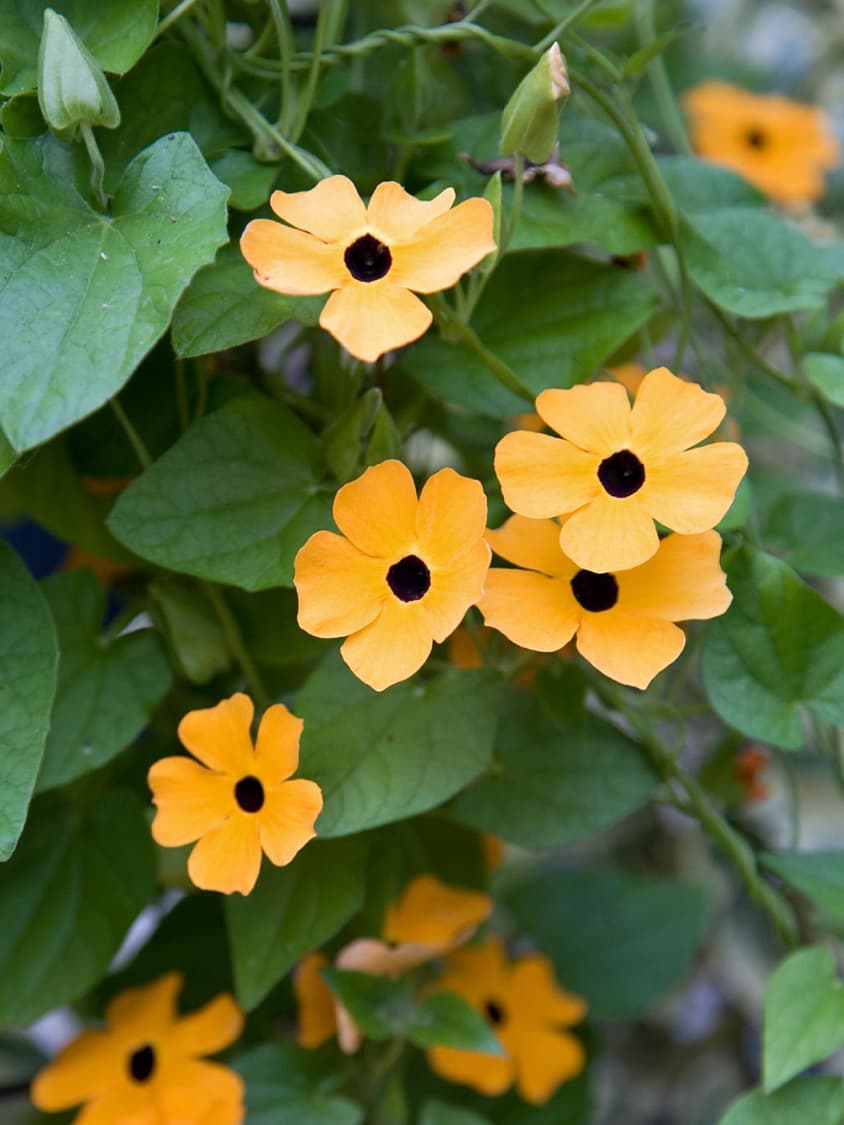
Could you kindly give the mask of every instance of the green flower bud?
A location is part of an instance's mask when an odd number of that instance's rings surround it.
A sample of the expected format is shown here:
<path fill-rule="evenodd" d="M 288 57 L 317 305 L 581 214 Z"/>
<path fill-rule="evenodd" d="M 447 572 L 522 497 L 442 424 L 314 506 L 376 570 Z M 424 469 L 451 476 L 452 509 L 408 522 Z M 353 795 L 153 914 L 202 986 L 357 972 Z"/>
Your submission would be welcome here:
<path fill-rule="evenodd" d="M 524 154 L 531 163 L 544 163 L 551 155 L 557 142 L 560 110 L 570 91 L 566 64 L 558 44 L 554 43 L 517 87 L 503 111 L 500 149 L 501 155 Z"/>
<path fill-rule="evenodd" d="M 120 122 L 120 110 L 102 69 L 63 16 L 48 8 L 44 12 L 43 30 L 39 48 L 38 69 L 38 99 L 44 119 L 54 130 L 62 130 L 78 124 L 96 125 L 114 129 Z"/>

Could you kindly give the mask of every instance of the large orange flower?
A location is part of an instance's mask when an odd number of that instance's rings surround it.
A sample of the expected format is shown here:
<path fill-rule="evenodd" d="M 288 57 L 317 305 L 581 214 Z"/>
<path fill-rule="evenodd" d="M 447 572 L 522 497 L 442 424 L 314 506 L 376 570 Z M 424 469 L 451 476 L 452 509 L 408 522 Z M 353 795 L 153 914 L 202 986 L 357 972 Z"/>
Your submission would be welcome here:
<path fill-rule="evenodd" d="M 469 1085 L 487 1096 L 501 1095 L 515 1082 L 520 1095 L 535 1106 L 546 1102 L 561 1084 L 581 1072 L 586 1062 L 582 1043 L 564 1029 L 581 1022 L 587 1009 L 583 1000 L 558 988 L 550 961 L 538 953 L 509 962 L 499 939 L 492 937 L 482 946 L 467 947 L 449 955 L 446 970 L 435 989 L 459 994 L 489 1021 L 505 1052 L 502 1057 L 438 1046 L 427 1052 L 432 1069 L 445 1080 Z"/>
<path fill-rule="evenodd" d="M 221 995 L 196 1012 L 181 1018 L 176 1010 L 176 998 L 182 986 L 182 975 L 170 972 L 152 984 L 121 993 L 106 1007 L 105 1029 L 85 1031 L 60 1052 L 57 1058 L 36 1076 L 30 1093 L 36 1107 L 48 1113 L 86 1104 L 75 1120 L 77 1125 L 214 1125 L 240 1125 L 244 1118 L 243 1083 L 236 1073 L 217 1063 L 203 1061 L 201 1056 L 217 1053 L 237 1039 L 243 1027 L 243 1015 L 229 995 Z"/>
<path fill-rule="evenodd" d="M 658 673 L 677 658 L 685 645 L 685 635 L 674 621 L 714 618 L 726 611 L 732 598 L 719 562 L 721 538 L 714 530 L 691 536 L 672 535 L 661 541 L 655 557 L 632 570 L 598 573 L 578 567 L 560 548 L 558 523 L 513 516 L 498 530 L 487 533 L 495 553 L 526 570 L 491 569 L 484 594 L 479 606 L 486 622 L 526 649 L 554 652 L 575 635 L 579 653 L 604 674 L 620 683 L 644 689 Z"/>
<path fill-rule="evenodd" d="M 597 572 L 625 570 L 640 565 L 656 553 L 659 542 L 654 520 L 686 536 L 710 529 L 723 517 L 747 468 L 747 456 L 738 444 L 722 442 L 691 448 L 713 432 L 726 414 L 723 399 L 658 367 L 644 376 L 632 409 L 625 388 L 618 383 L 606 382 L 542 392 L 535 402 L 540 415 L 564 440 L 548 435 L 520 432 L 508 433 L 496 446 L 495 467 L 507 505 L 518 514 L 533 518 L 569 515 L 560 532 L 561 548 L 579 567 Z"/>
<path fill-rule="evenodd" d="M 692 144 L 702 156 L 736 171 L 776 202 L 783 204 L 808 202 L 820 198 L 825 189 L 824 174 L 840 162 L 841 150 L 827 115 L 820 108 L 795 102 L 779 95 L 758 95 L 721 81 L 707 81 L 687 92 L 683 101 L 690 117 Z"/>
<path fill-rule="evenodd" d="M 303 723 L 282 705 L 271 706 L 263 715 L 254 747 L 250 732 L 254 709 L 248 696 L 238 693 L 214 707 L 188 713 L 178 725 L 179 740 L 203 765 L 186 757 L 169 757 L 154 763 L 147 776 L 158 811 L 152 825 L 153 838 L 164 847 L 178 847 L 198 840 L 188 859 L 188 874 L 197 887 L 228 893 L 249 894 L 258 878 L 263 851 L 275 865 L 286 865 L 315 834 L 314 823 L 322 808 L 322 792 L 315 782 L 302 779 L 288 780 L 298 767 L 299 741 Z"/>
<path fill-rule="evenodd" d="M 360 359 L 371 362 L 388 350 L 408 344 L 423 334 L 431 324 L 433 314 L 414 293 L 430 293 L 454 286 L 460 276 L 495 249 L 492 206 L 482 198 L 469 199 L 451 209 L 456 194 L 450 187 L 428 202 L 416 199 L 394 181 L 379 184 L 366 207 L 353 184 L 347 177 L 334 175 L 307 192 L 274 192 L 269 202 L 274 212 L 290 226 L 259 218 L 247 224 L 240 246 L 260 285 L 285 294 L 312 295 L 333 291 L 318 320 L 347 350 Z"/>
<path fill-rule="evenodd" d="M 483 537 L 487 503 L 481 485 L 447 468 L 435 473 L 424 486 L 418 500 L 412 475 L 402 463 L 391 459 L 367 470 L 360 478 L 340 488 L 334 500 L 333 515 L 342 535 L 322 530 L 311 536 L 296 556 L 294 581 L 299 599 L 298 624 L 311 635 L 328 638 L 348 637 L 339 651 L 355 675 L 378 692 L 410 676 L 422 666 L 431 651 L 433 641 L 442 642 L 456 629 L 466 612 L 480 598 L 491 554 Z"/>

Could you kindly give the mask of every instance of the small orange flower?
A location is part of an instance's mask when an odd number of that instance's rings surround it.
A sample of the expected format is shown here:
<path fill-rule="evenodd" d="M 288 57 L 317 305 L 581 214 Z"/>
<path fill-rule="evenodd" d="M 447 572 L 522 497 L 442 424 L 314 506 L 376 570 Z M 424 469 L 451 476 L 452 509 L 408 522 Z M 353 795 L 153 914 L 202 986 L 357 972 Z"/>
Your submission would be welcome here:
<path fill-rule="evenodd" d="M 392 459 L 368 469 L 360 478 L 340 488 L 334 500 L 333 517 L 343 535 L 321 530 L 312 535 L 296 555 L 294 583 L 299 597 L 298 624 L 311 635 L 328 638 L 348 636 L 339 652 L 357 677 L 378 692 L 410 676 L 424 664 L 435 640 L 441 643 L 456 629 L 466 612 L 480 598 L 491 554 L 483 536 L 487 503 L 480 483 L 461 476 L 448 467 L 430 477 L 418 499 L 412 476 L 404 464 Z"/>
<path fill-rule="evenodd" d="M 282 705 L 271 706 L 263 715 L 254 747 L 250 732 L 254 711 L 251 699 L 239 692 L 214 707 L 188 713 L 179 724 L 178 735 L 183 744 L 203 765 L 183 756 L 161 759 L 150 768 L 148 779 L 157 811 L 152 827 L 153 838 L 164 847 L 178 847 L 198 840 L 188 859 L 188 873 L 194 884 L 202 889 L 249 894 L 257 881 L 263 851 L 276 866 L 286 865 L 315 834 L 314 823 L 322 808 L 322 791 L 312 780 L 288 780 L 298 767 L 299 741 L 303 723 Z"/>
<path fill-rule="evenodd" d="M 739 173 L 773 200 L 781 204 L 806 203 L 820 198 L 825 190 L 824 173 L 840 163 L 841 150 L 827 115 L 820 108 L 795 102 L 779 95 L 758 95 L 720 81 L 707 81 L 687 92 L 684 101 L 691 123 L 691 141 L 700 155 Z"/>
<path fill-rule="evenodd" d="M 685 635 L 674 621 L 712 618 L 725 612 L 732 600 L 719 562 L 721 538 L 714 530 L 691 536 L 672 535 L 661 541 L 655 557 L 632 570 L 598 573 L 578 567 L 559 547 L 559 528 L 555 521 L 512 516 L 500 529 L 487 533 L 495 553 L 526 570 L 492 569 L 488 575 L 485 594 L 478 606 L 486 622 L 523 647 L 537 651 L 555 651 L 575 635 L 578 652 L 598 670 L 620 683 L 644 689 L 653 678 L 678 657 L 685 644 Z"/>
<path fill-rule="evenodd" d="M 274 212 L 290 226 L 259 218 L 248 224 L 241 238 L 241 250 L 260 285 L 284 294 L 305 295 L 332 293 L 318 320 L 350 353 L 370 363 L 389 350 L 408 344 L 423 334 L 432 323 L 432 313 L 414 293 L 431 293 L 452 287 L 460 277 L 494 249 L 492 205 L 482 198 L 469 199 L 451 209 L 456 194 L 450 187 L 429 201 L 417 200 L 395 182 L 380 183 L 365 207 L 352 181 L 336 174 L 307 191 L 294 193 L 274 192 L 269 202 Z"/>
<path fill-rule="evenodd" d="M 764 779 L 764 773 L 769 764 L 770 757 L 766 750 L 760 746 L 748 745 L 741 749 L 736 756 L 733 766 L 734 775 L 749 802 L 762 801 L 771 795 L 771 787 Z"/>
<path fill-rule="evenodd" d="M 538 953 L 509 962 L 499 939 L 492 937 L 482 946 L 467 947 L 449 955 L 445 975 L 437 983 L 436 990 L 457 993 L 487 1019 L 506 1053 L 502 1057 L 438 1046 L 427 1051 L 430 1066 L 441 1078 L 470 1086 L 489 1097 L 502 1094 L 515 1082 L 521 1097 L 538 1106 L 548 1100 L 560 1085 L 583 1071 L 586 1056 L 579 1040 L 564 1029 L 579 1023 L 586 1014 L 585 1001 L 558 988 L 550 961 Z"/>
<path fill-rule="evenodd" d="M 632 409 L 624 386 L 607 381 L 563 390 L 544 390 L 536 400 L 537 411 L 564 440 L 544 434 L 508 433 L 496 446 L 495 467 L 506 503 L 514 512 L 533 518 L 569 515 L 560 532 L 561 549 L 580 567 L 597 573 L 635 568 L 656 554 L 659 542 L 654 520 L 686 536 L 710 529 L 723 517 L 747 468 L 747 456 L 738 444 L 722 442 L 691 448 L 714 431 L 725 415 L 723 399 L 658 367 L 643 378 Z"/>
<path fill-rule="evenodd" d="M 244 1118 L 243 1083 L 236 1073 L 217 1063 L 204 1061 L 201 1056 L 217 1053 L 235 1041 L 242 1031 L 243 1016 L 230 995 L 221 995 L 196 1012 L 180 1018 L 175 1001 L 183 983 L 180 973 L 169 973 L 147 986 L 123 992 L 109 1003 L 105 1015 L 106 1029 L 85 1031 L 60 1052 L 57 1058 L 37 1075 L 31 1089 L 32 1102 L 41 1111 L 55 1112 L 86 1104 L 75 1120 L 78 1125 L 221 1125 L 240 1125 Z"/>

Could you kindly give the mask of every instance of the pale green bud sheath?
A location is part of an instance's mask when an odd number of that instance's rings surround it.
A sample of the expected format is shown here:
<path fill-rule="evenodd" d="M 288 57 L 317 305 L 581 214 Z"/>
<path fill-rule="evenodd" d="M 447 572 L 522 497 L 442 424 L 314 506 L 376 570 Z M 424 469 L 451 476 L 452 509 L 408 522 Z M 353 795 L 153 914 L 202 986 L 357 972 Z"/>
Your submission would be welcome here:
<path fill-rule="evenodd" d="M 544 163 L 552 154 L 557 141 L 560 111 L 570 92 L 566 63 L 558 44 L 554 42 L 517 87 L 503 111 L 500 150 L 502 155 L 522 154 L 533 163 Z"/>
<path fill-rule="evenodd" d="M 63 16 L 48 8 L 44 12 L 44 19 L 38 59 L 38 101 L 45 120 L 54 130 L 63 130 L 76 125 L 101 126 L 115 129 L 120 123 L 119 107 L 102 69 Z"/>

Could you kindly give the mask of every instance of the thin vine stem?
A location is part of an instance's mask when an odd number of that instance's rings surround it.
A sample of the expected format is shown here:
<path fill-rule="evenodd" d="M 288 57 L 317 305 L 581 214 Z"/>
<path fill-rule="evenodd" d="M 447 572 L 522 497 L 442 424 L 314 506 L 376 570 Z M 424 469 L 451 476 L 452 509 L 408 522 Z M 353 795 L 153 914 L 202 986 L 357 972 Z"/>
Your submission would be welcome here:
<path fill-rule="evenodd" d="M 544 37 L 535 44 L 534 50 L 539 54 L 544 52 L 563 36 L 565 32 L 594 6 L 599 0 L 584 0 L 571 12 L 557 23 Z"/>
<path fill-rule="evenodd" d="M 109 402 L 115 416 L 122 428 L 143 470 L 148 470 L 154 461 L 143 440 L 135 428 L 117 397 L 112 397 Z"/>
<path fill-rule="evenodd" d="M 260 675 L 247 649 L 238 622 L 227 603 L 221 588 L 208 581 L 202 581 L 201 585 L 214 609 L 228 645 L 239 665 L 245 681 L 255 702 L 262 709 L 268 705 L 269 697 Z"/>
<path fill-rule="evenodd" d="M 439 295 L 432 295 L 429 300 L 439 325 L 444 334 L 456 336 L 471 349 L 502 386 L 525 401 L 534 404 L 535 395 L 526 388 L 513 370 L 486 346 L 468 324 L 457 315 Z"/>
<path fill-rule="evenodd" d="M 153 36 L 153 40 L 157 39 L 193 8 L 200 0 L 181 0 L 166 16 L 162 18 L 156 28 Z"/>
<path fill-rule="evenodd" d="M 286 132 L 292 111 L 291 85 L 290 78 L 291 73 L 290 60 L 295 44 L 286 4 L 282 7 L 282 0 L 268 0 L 279 51 L 280 89 L 279 93 L 280 103 L 276 126 L 279 131 Z"/>
<path fill-rule="evenodd" d="M 667 133 L 676 151 L 690 156 L 693 151 L 687 135 L 682 116 L 678 108 L 671 84 L 667 74 L 662 53 L 661 52 L 649 62 L 648 70 L 649 80 Z M 654 0 L 639 0 L 636 9 L 636 21 L 639 34 L 639 41 L 642 46 L 655 41 L 657 37 Z"/>

